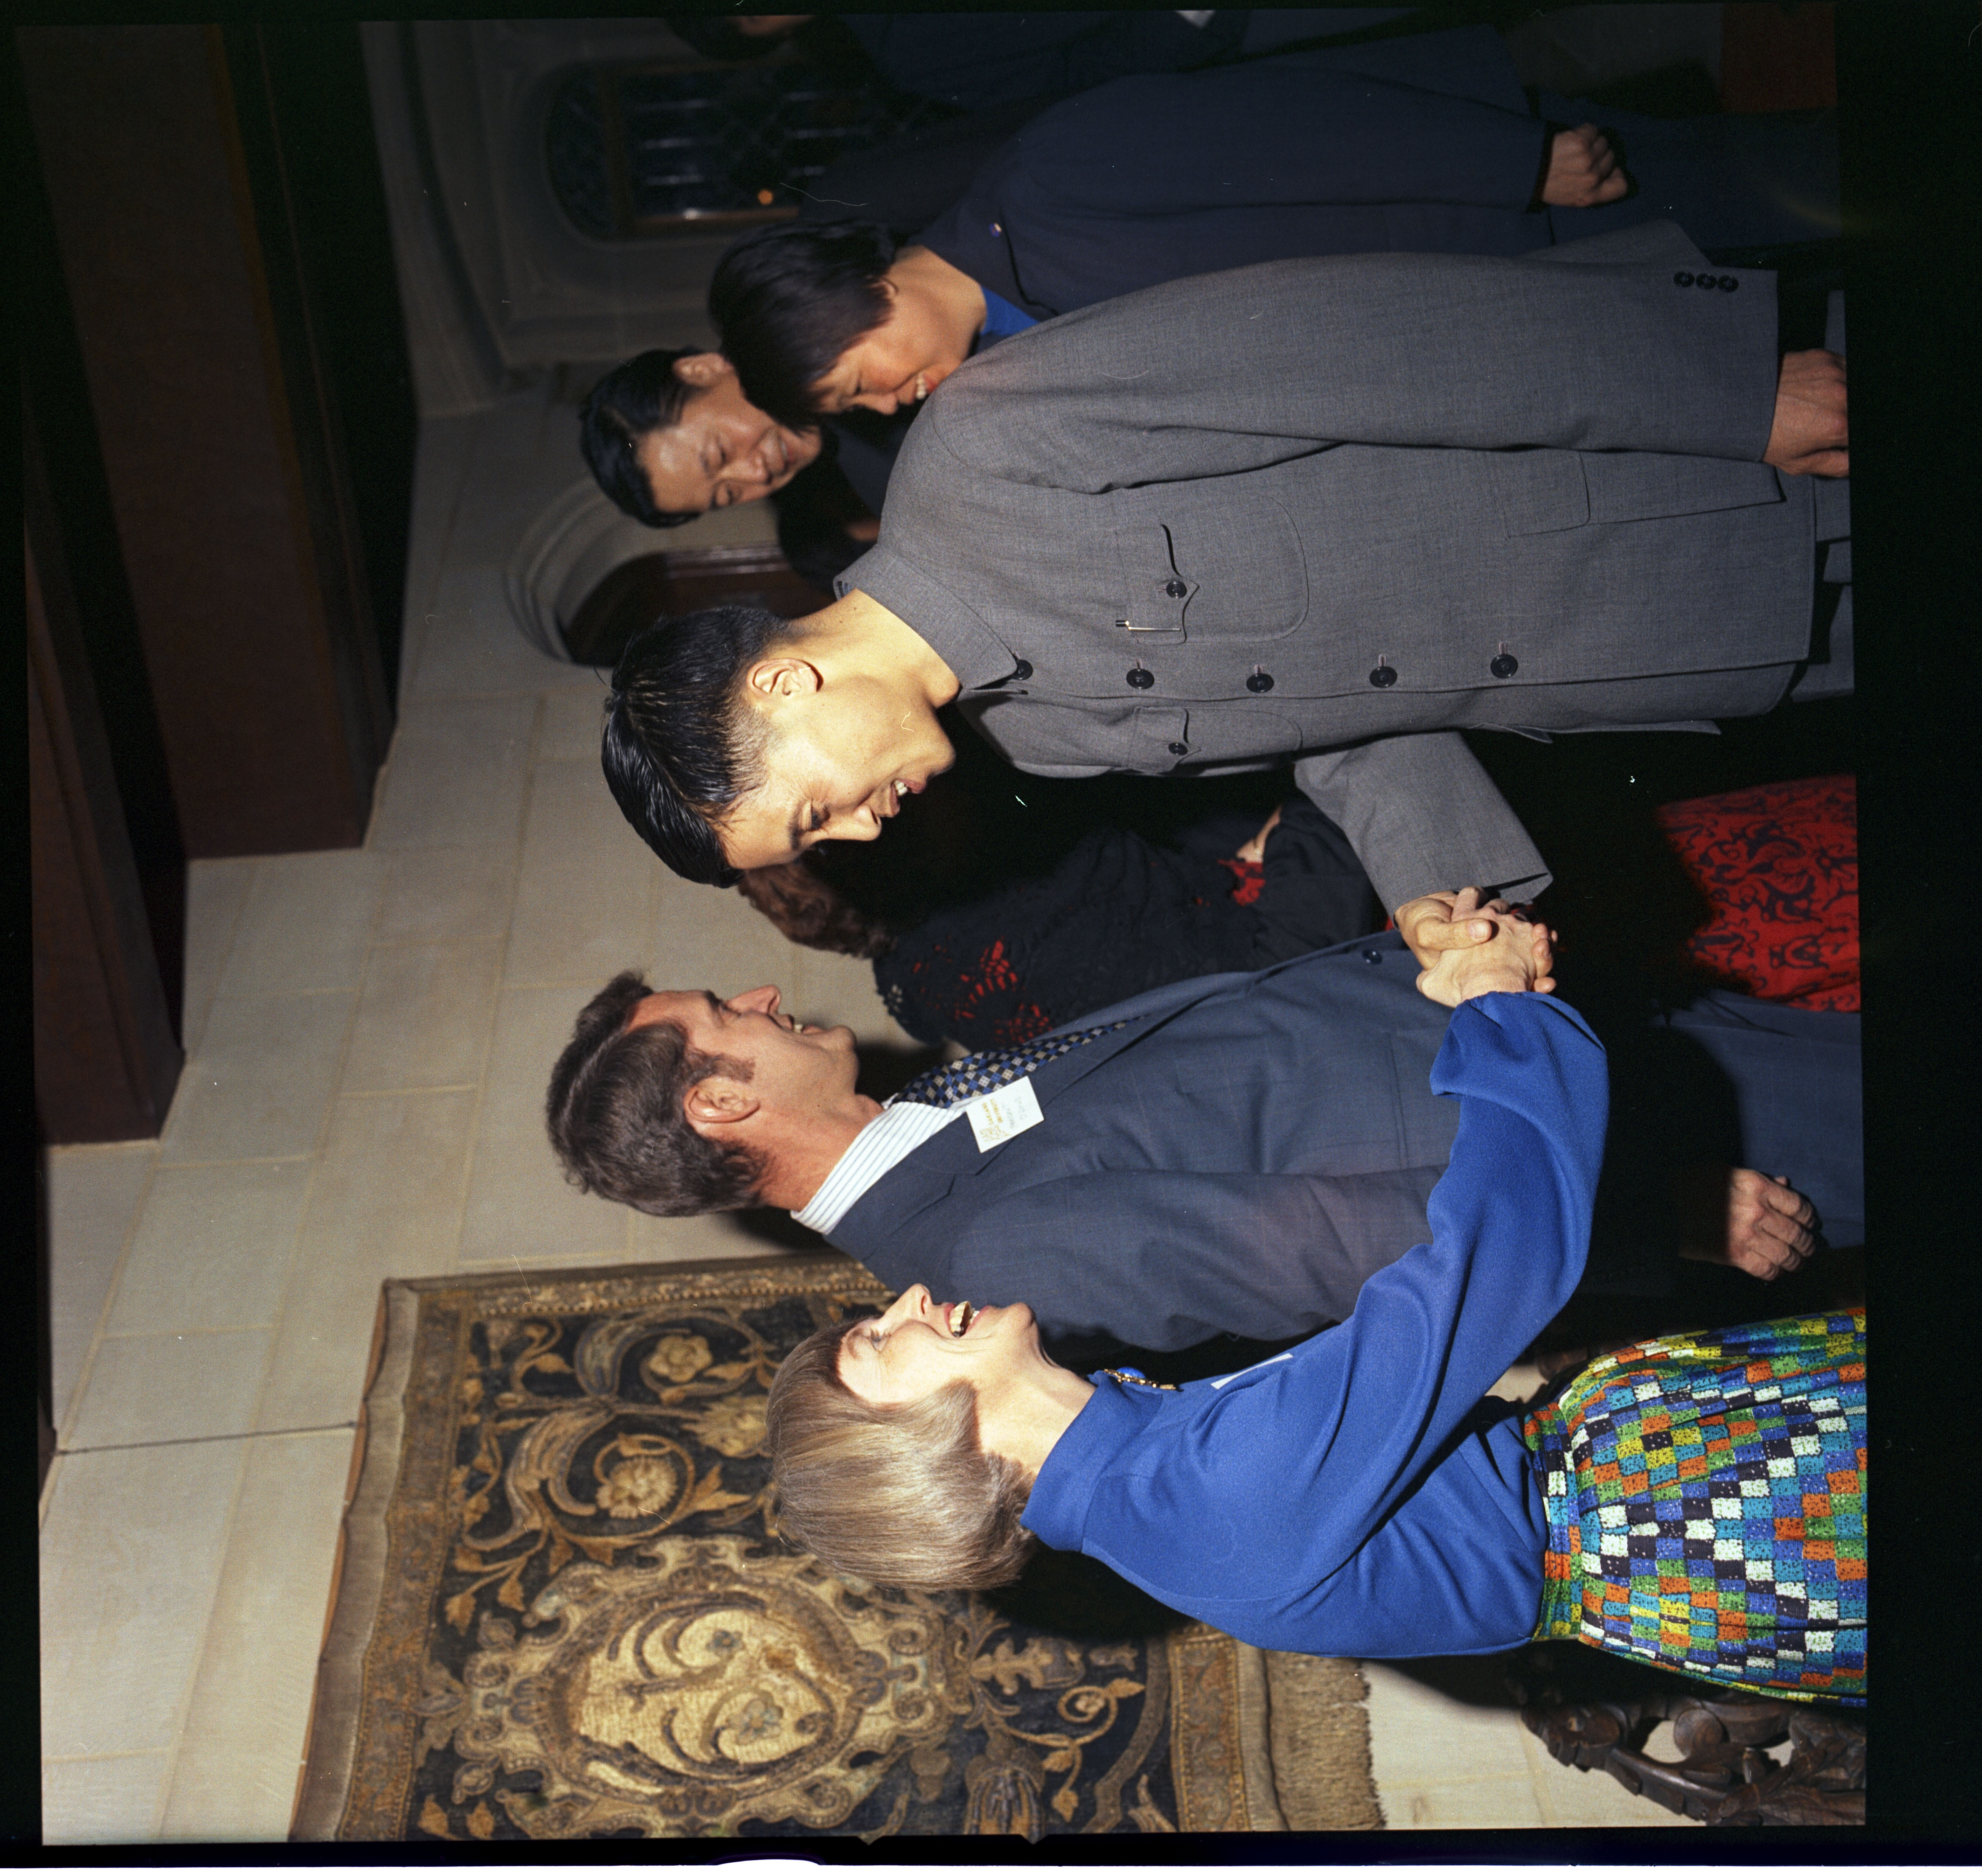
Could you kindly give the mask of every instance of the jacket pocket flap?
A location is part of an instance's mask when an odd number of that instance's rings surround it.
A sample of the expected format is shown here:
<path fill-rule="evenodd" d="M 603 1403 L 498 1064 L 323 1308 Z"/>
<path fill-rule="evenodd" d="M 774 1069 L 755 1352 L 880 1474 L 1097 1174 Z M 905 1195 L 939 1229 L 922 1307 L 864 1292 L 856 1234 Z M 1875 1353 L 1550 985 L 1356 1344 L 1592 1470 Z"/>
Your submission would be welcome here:
<path fill-rule="evenodd" d="M 1581 457 L 1573 451 L 1541 449 L 1496 452 L 1492 476 L 1507 532 L 1517 536 L 1560 531 L 1586 525 L 1590 519 L 1590 498 Z"/>

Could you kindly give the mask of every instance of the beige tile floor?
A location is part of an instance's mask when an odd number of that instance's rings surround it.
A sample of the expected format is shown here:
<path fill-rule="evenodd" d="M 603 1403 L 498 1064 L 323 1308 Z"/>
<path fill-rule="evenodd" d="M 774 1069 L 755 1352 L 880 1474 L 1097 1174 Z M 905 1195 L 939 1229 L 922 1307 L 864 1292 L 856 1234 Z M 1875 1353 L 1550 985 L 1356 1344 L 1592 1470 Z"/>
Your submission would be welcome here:
<path fill-rule="evenodd" d="M 381 1280 L 486 1268 L 756 1254 L 769 1248 L 732 1221 L 651 1220 L 577 1194 L 560 1180 L 539 1119 L 544 1077 L 579 1004 L 616 968 L 642 966 L 655 981 L 736 989 L 776 980 L 803 1016 L 851 1023 L 865 1040 L 904 1046 L 860 963 L 792 948 L 736 897 L 679 883 L 652 862 L 613 809 L 596 772 L 596 676 L 542 658 L 511 624 L 502 598 L 503 560 L 537 507 L 571 479 L 570 411 L 526 392 L 481 417 L 429 423 L 422 434 L 400 721 L 365 846 L 358 850 L 195 863 L 191 877 L 184 1077 L 161 1140 L 49 1154 L 54 1410 L 60 1444 L 42 1505 L 44 1799 L 49 1843 L 277 1840 L 285 1835 L 299 1768 L 361 1385 Z M 1383 1666 L 1370 1669 L 1377 1778 L 1393 1827 L 1660 1824 L 1667 1814 L 1546 1759 L 1505 1706 L 1453 1697 Z"/>

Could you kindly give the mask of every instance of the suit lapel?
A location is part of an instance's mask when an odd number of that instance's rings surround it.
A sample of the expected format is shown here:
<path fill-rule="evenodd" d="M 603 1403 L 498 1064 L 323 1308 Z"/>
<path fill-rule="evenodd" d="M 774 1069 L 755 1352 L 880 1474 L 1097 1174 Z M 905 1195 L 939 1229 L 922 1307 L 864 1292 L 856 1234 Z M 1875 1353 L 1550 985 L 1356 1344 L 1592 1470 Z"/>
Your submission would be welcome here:
<path fill-rule="evenodd" d="M 968 1121 L 959 1118 L 917 1147 L 861 1196 L 829 1237 L 858 1257 L 861 1247 L 899 1234 L 948 1197 L 958 1179 L 979 1175 L 1027 1134 L 980 1153 Z M 1085 1077 L 1128 1046 L 1146 1043 L 1172 1019 L 1213 997 L 1271 978 L 1284 970 L 1306 963 L 1313 953 L 1285 960 L 1261 971 L 1219 973 L 1162 986 L 1057 1026 L 1063 1030 L 1120 1022 L 1126 1026 L 1046 1063 L 1033 1072 L 1033 1090 L 1045 1110 Z M 1387 932 L 1329 948 L 1330 955 L 1369 949 L 1402 950 L 1402 940 Z"/>
<path fill-rule="evenodd" d="M 1030 1078 L 1043 1110 L 1046 1110 L 1089 1075 L 1129 1046 L 1146 1045 L 1170 1021 L 1213 999 L 1271 979 L 1283 970 L 1307 963 L 1316 953 L 1281 961 L 1260 971 L 1216 973 L 1156 987 L 1118 1004 L 1079 1017 L 1047 1033 L 1118 1023 L 1124 1025 L 1033 1070 Z M 934 1173 L 940 1167 L 946 1180 L 981 1173 L 1016 1142 L 1011 1140 L 981 1153 L 967 1121 L 959 1120 L 913 1151 L 896 1171 L 912 1165 Z M 1323 955 L 1355 953 L 1372 948 L 1401 951 L 1403 942 L 1395 933 L 1383 933 L 1329 948 Z"/>
<path fill-rule="evenodd" d="M 909 1228 L 919 1215 L 942 1203 L 949 1195 L 959 1170 L 931 1152 L 961 1132 L 966 1141 L 973 1141 L 967 1123 L 953 1123 L 919 1147 L 874 1183 L 847 1211 L 827 1236 L 829 1240 L 857 1257 Z"/>

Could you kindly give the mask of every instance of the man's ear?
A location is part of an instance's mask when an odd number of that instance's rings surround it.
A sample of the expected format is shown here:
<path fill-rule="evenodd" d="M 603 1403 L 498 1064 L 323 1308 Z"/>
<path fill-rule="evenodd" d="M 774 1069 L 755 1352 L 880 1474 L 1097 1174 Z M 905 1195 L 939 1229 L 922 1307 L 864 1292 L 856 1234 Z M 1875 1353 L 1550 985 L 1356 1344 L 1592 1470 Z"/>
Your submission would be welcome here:
<path fill-rule="evenodd" d="M 682 382 L 696 389 L 706 389 L 732 372 L 735 367 L 719 352 L 702 352 L 690 353 L 676 360 L 673 366 L 674 374 Z"/>
<path fill-rule="evenodd" d="M 754 702 L 772 703 L 794 697 L 815 694 L 823 688 L 823 676 L 816 665 L 803 657 L 787 654 L 760 661 L 749 669 L 744 680 L 746 695 Z"/>
<path fill-rule="evenodd" d="M 696 1130 L 745 1121 L 759 1111 L 761 1103 L 743 1085 L 722 1076 L 710 1076 L 690 1089 L 684 1100 L 684 1113 Z"/>

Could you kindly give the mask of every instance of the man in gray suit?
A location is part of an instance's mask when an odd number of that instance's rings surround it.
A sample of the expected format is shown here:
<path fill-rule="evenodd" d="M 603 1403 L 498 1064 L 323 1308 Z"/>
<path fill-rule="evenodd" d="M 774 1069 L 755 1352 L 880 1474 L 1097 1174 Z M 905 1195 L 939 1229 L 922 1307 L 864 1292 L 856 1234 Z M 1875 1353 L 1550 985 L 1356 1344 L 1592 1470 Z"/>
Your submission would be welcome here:
<path fill-rule="evenodd" d="M 835 603 L 791 624 L 730 610 L 662 622 L 629 647 L 609 703 L 604 763 L 622 809 L 678 873 L 718 883 L 826 839 L 869 839 L 949 757 L 934 711 L 953 699 L 994 746 L 1034 773 L 1204 773 L 1292 761 L 1300 786 L 1346 833 L 1388 907 L 1467 883 L 1531 896 L 1549 880 L 1543 860 L 1456 733 L 1464 726 L 1524 733 L 1685 726 L 1769 709 L 1810 661 L 1820 550 L 1844 572 L 1847 508 L 1845 445 L 1843 359 L 1826 351 L 1777 357 L 1773 275 L 1712 268 L 1670 224 L 1656 224 L 1516 259 L 1391 254 L 1284 261 L 1174 282 L 1050 320 L 963 366 L 929 401 L 900 458 L 876 546 L 842 575 Z M 1465 940 L 1433 909 L 1413 949 Z"/>
<path fill-rule="evenodd" d="M 1017 1063 L 973 1057 L 949 1073 L 968 1088 L 1014 1073 L 989 1124 L 914 1083 L 886 1109 L 857 1091 L 852 1032 L 795 1023 L 769 985 L 720 1001 L 706 992 L 656 992 L 628 972 L 589 1003 L 552 1077 L 547 1110 L 551 1137 L 572 1178 L 590 1191 L 653 1212 L 680 1214 L 760 1203 L 786 1208 L 897 1287 L 916 1281 L 977 1304 L 1029 1300 L 1054 1336 L 1103 1334 L 1141 1348 L 1186 1347 L 1222 1331 L 1276 1340 L 1346 1317 L 1361 1282 L 1426 1236 L 1426 1200 L 1448 1160 L 1459 1113 L 1428 1087 L 1450 1011 L 1417 992 L 1416 966 L 1396 934 L 1381 934 L 1269 968 L 1166 985 L 1036 1038 Z M 1675 1250 L 1767 1277 L 1795 1267 L 1812 1247 L 1813 1199 L 1833 1243 L 1862 1241 L 1857 1018 L 1715 993 L 1653 1025 L 1637 1013 L 1598 1025 L 1612 1056 L 1612 1116 L 1590 1287 L 1655 1294 L 1669 1283 Z M 1705 1210 L 1675 1210 L 1664 1190 L 1670 1173 L 1710 1165 L 1720 1171 Z"/>

